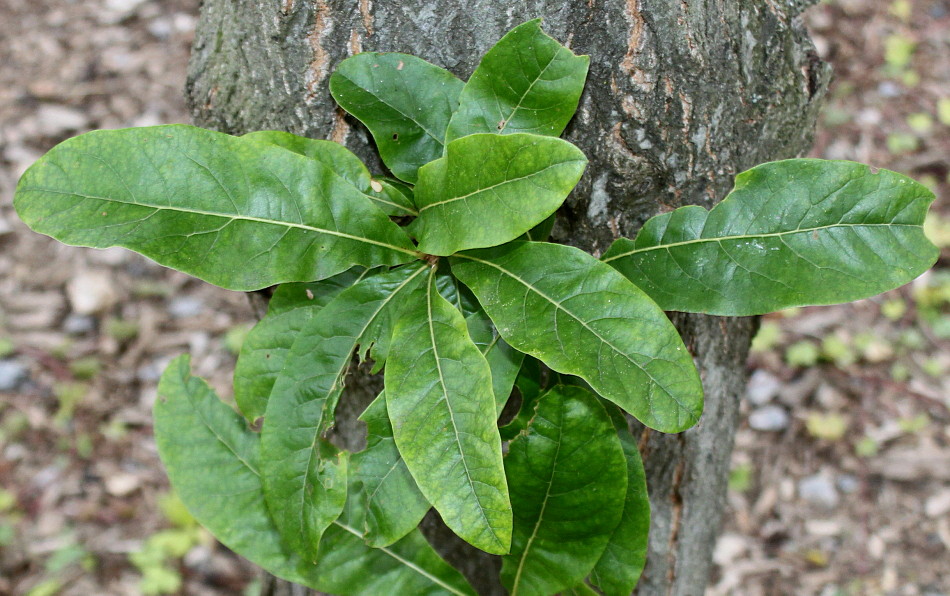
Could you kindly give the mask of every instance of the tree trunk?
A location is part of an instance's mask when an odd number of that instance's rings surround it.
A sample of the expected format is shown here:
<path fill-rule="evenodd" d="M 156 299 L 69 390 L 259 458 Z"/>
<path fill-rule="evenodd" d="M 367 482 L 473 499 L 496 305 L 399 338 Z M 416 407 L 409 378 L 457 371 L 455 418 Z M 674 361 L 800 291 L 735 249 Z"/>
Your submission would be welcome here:
<path fill-rule="evenodd" d="M 544 30 L 577 52 L 591 55 L 590 73 L 579 111 L 565 135 L 586 153 L 591 162 L 577 189 L 559 212 L 554 239 L 599 254 L 619 235 L 633 236 L 644 221 L 659 212 L 690 203 L 710 207 L 730 190 L 735 173 L 762 162 L 799 155 L 809 147 L 819 105 L 830 73 L 816 55 L 798 14 L 809 0 L 525 0 L 503 3 L 490 0 L 404 0 L 395 2 L 364 0 L 204 0 L 186 89 L 197 124 L 235 134 L 269 128 L 343 142 L 380 172 L 367 132 L 335 106 L 326 86 L 335 63 L 359 51 L 397 51 L 415 54 L 468 78 L 481 55 L 510 28 L 531 18 L 544 17 Z M 694 355 L 706 388 L 706 408 L 699 426 L 674 436 L 641 429 L 640 447 L 646 464 L 653 514 L 647 565 L 638 591 L 642 594 L 702 595 L 708 580 L 712 550 L 720 525 L 739 400 L 744 390 L 746 352 L 755 324 L 753 320 L 676 314 L 673 318 Z M 498 561 L 458 546 L 447 547 L 441 533 L 435 545 L 457 563 L 483 593 L 499 593 L 500 587 L 484 576 Z M 358 442 L 353 428 L 342 433 Z"/>

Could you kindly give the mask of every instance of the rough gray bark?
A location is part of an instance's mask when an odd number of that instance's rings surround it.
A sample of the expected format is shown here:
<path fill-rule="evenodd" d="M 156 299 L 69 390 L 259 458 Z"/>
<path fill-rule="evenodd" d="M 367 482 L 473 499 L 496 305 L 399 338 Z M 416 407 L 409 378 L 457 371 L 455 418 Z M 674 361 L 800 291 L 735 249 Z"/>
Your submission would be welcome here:
<path fill-rule="evenodd" d="M 467 79 L 481 54 L 511 27 L 531 18 L 543 17 L 545 30 L 577 52 L 592 55 L 590 74 L 579 112 L 565 135 L 590 157 L 589 169 L 559 215 L 554 238 L 598 254 L 618 235 L 632 236 L 649 216 L 686 204 L 712 205 L 729 191 L 735 174 L 760 162 L 799 155 L 808 148 L 818 108 L 830 71 L 817 57 L 798 15 L 809 0 L 527 0 L 502 3 L 488 0 L 404 0 L 395 3 L 368 0 L 204 0 L 187 90 L 197 124 L 233 133 L 272 128 L 345 143 L 378 170 L 366 131 L 336 108 L 327 89 L 327 79 L 337 61 L 362 50 L 414 53 Z M 711 553 L 719 528 L 739 400 L 746 380 L 744 363 L 754 321 L 677 314 L 674 318 L 696 360 L 706 385 L 706 410 L 700 425 L 678 436 L 642 431 L 640 444 L 646 463 L 653 514 L 648 563 L 638 591 L 643 594 L 702 595 L 709 576 Z M 440 543 L 485 593 L 498 593 L 499 587 L 478 574 L 498 562 Z"/>

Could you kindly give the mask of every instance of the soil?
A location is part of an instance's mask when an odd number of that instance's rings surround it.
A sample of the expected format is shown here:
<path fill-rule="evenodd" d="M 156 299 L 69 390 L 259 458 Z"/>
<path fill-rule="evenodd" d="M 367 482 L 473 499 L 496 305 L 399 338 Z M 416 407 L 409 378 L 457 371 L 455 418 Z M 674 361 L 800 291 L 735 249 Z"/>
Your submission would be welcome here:
<path fill-rule="evenodd" d="M 253 584 L 257 571 L 182 518 L 174 504 L 151 437 L 151 411 L 159 373 L 174 355 L 191 352 L 193 368 L 227 399 L 236 346 L 255 318 L 246 296 L 211 287 L 121 249 L 101 251 L 67 247 L 27 230 L 12 211 L 12 193 L 20 173 L 55 143 L 86 130 L 189 121 L 182 93 L 198 0 L 4 0 L 0 5 L 0 336 L 0 594 L 141 594 L 164 581 L 181 581 L 177 594 L 238 594 Z M 936 190 L 934 237 L 945 246 L 938 266 L 907 287 L 857 303 L 768 315 L 749 364 L 754 378 L 744 405 L 749 414 L 738 433 L 727 515 L 716 553 L 717 569 L 709 594 L 897 595 L 950 596 L 950 276 L 950 113 L 941 121 L 938 111 L 950 112 L 950 3 L 945 0 L 832 0 L 810 10 L 807 19 L 821 55 L 835 64 L 836 76 L 819 129 L 813 156 L 860 161 L 908 173 Z M 169 531 L 185 542 L 185 551 L 148 564 L 158 536 Z"/>

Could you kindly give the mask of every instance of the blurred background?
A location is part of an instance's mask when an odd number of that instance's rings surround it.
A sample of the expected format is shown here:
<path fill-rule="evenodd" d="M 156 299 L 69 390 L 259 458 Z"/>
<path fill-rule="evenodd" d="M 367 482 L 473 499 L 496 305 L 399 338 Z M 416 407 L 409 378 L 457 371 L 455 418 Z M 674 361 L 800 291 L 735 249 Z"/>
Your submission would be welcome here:
<path fill-rule="evenodd" d="M 16 181 L 25 168 L 57 142 L 86 130 L 189 121 L 182 93 L 198 0 L 1 0 L 0 5 L 0 595 L 256 594 L 255 571 L 200 530 L 168 488 L 151 435 L 151 410 L 161 369 L 175 354 L 191 352 L 194 370 L 227 397 L 236 353 L 254 318 L 246 298 L 171 272 L 122 249 L 99 251 L 67 247 L 26 230 L 10 206 Z M 936 268 L 904 288 L 852 305 L 790 310 L 765 317 L 748 364 L 753 376 L 744 405 L 747 414 L 737 436 L 724 531 L 715 551 L 716 571 L 710 595 L 864 595 L 950 596 L 950 139 L 950 0 L 827 0 L 806 15 L 820 55 L 835 66 L 835 78 L 819 126 L 813 156 L 860 161 L 910 174 L 938 194 L 926 232 L 944 250 Z"/>

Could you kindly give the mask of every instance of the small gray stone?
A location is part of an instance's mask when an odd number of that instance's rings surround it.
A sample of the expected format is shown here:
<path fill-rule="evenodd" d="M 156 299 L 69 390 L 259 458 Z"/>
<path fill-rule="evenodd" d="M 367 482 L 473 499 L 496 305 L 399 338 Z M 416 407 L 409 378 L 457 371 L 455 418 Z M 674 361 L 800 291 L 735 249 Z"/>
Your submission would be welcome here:
<path fill-rule="evenodd" d="M 749 424 L 752 429 L 759 431 L 769 431 L 773 432 L 783 430 L 787 428 L 789 424 L 789 416 L 783 407 L 774 405 L 767 405 L 752 412 L 749 417 Z"/>
<path fill-rule="evenodd" d="M 766 404 L 778 395 L 782 385 L 781 381 L 774 375 L 768 371 L 763 369 L 758 369 L 750 377 L 747 389 L 747 397 L 752 404 L 756 406 L 760 406 Z"/>
<path fill-rule="evenodd" d="M 854 476 L 847 474 L 843 474 L 838 477 L 836 483 L 839 490 L 846 494 L 854 493 L 860 486 L 859 480 Z"/>
<path fill-rule="evenodd" d="M 890 81 L 883 81 L 878 86 L 878 92 L 882 97 L 889 98 L 897 97 L 902 94 L 900 87 L 896 84 Z"/>
<path fill-rule="evenodd" d="M 168 311 L 174 318 L 185 318 L 195 316 L 201 313 L 204 308 L 203 301 L 195 297 L 187 296 L 180 296 L 172 299 L 169 304 Z"/>
<path fill-rule="evenodd" d="M 800 497 L 811 504 L 819 506 L 824 508 L 831 509 L 837 506 L 839 502 L 839 495 L 832 481 L 821 473 L 801 479 L 798 485 L 798 490 Z"/>
<path fill-rule="evenodd" d="M 95 329 L 95 318 L 87 315 L 69 314 L 63 322 L 63 331 L 72 335 L 82 335 Z"/>
<path fill-rule="evenodd" d="M 12 391 L 17 389 L 22 383 L 28 379 L 29 374 L 27 368 L 21 364 L 13 360 L 0 360 L 0 391 Z"/>

